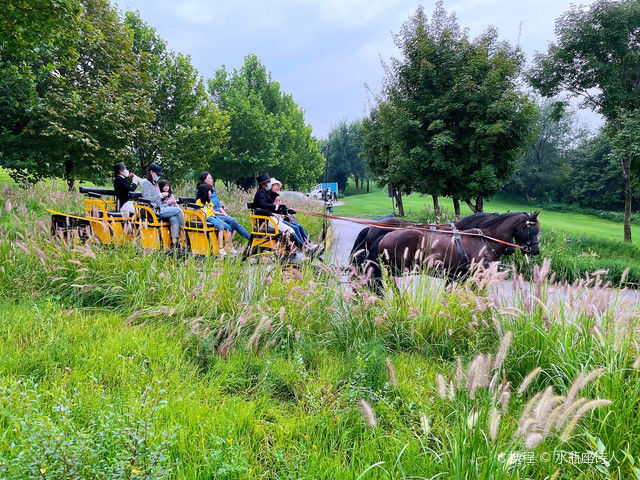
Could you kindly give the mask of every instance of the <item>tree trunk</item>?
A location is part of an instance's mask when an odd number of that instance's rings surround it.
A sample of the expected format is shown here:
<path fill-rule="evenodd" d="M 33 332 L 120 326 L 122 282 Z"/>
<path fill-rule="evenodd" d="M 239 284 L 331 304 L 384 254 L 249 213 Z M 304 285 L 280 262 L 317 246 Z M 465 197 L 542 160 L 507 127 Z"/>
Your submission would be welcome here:
<path fill-rule="evenodd" d="M 631 233 L 631 225 L 632 203 L 633 190 L 631 172 L 631 160 L 627 155 L 627 158 L 619 162 L 621 164 L 624 182 L 625 203 L 624 218 L 624 225 L 623 229 L 624 235 L 624 242 L 632 242 Z"/>
<path fill-rule="evenodd" d="M 434 213 L 440 213 L 440 209 L 438 197 L 437 195 L 432 195 Z"/>
<path fill-rule="evenodd" d="M 73 161 L 69 159 L 67 159 L 64 164 L 65 170 L 65 177 L 67 184 L 68 189 L 70 192 L 74 192 L 75 180 L 72 175 L 73 173 Z"/>
<path fill-rule="evenodd" d="M 405 216 L 403 205 L 402 195 L 400 191 L 399 190 L 395 190 L 395 196 L 396 204 L 398 208 L 398 216 L 403 217 Z"/>
<path fill-rule="evenodd" d="M 469 200 L 465 200 L 465 202 L 469 207 L 473 213 L 483 212 L 483 201 L 482 197 L 477 197 L 475 200 L 475 204 L 470 202 Z"/>
<path fill-rule="evenodd" d="M 370 191 L 370 186 L 369 179 L 367 179 L 366 184 L 366 192 L 369 193 Z"/>
<path fill-rule="evenodd" d="M 631 227 L 632 205 L 633 188 L 631 182 L 630 175 L 625 175 L 625 198 L 624 221 L 624 242 L 632 242 L 631 233 Z"/>
<path fill-rule="evenodd" d="M 356 176 L 354 176 L 354 178 L 356 189 L 356 193 L 360 193 L 360 189 L 361 185 L 359 187 L 359 178 Z"/>
<path fill-rule="evenodd" d="M 461 214 L 460 209 L 460 204 L 459 199 L 454 197 L 455 198 L 452 198 L 454 209 L 454 214 L 456 218 L 460 218 Z"/>

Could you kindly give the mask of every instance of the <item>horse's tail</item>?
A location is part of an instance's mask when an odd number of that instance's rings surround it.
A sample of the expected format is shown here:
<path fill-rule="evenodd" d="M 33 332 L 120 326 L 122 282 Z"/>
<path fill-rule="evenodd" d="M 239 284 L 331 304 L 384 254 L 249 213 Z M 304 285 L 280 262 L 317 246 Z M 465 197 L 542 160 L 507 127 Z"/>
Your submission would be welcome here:
<path fill-rule="evenodd" d="M 361 230 L 355 240 L 354 244 L 350 253 L 350 258 L 351 264 L 355 266 L 359 270 L 365 261 L 367 257 L 366 240 L 367 234 L 369 233 L 370 227 L 366 227 Z"/>

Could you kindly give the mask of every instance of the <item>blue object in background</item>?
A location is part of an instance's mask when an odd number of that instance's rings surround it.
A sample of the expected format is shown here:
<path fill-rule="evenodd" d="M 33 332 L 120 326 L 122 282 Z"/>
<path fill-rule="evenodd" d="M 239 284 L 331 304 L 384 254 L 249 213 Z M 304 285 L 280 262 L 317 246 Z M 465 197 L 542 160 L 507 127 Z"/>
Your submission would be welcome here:
<path fill-rule="evenodd" d="M 336 196 L 337 199 L 338 189 L 338 184 L 334 182 L 335 183 L 322 183 L 321 186 L 322 189 L 328 189 L 332 191 Z"/>

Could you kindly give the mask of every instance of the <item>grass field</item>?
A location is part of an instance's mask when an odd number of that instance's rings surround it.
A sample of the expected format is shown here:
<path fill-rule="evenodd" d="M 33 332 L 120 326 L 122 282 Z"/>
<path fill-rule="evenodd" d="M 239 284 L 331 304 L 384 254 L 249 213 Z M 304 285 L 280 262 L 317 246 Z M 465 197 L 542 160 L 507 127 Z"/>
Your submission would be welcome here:
<path fill-rule="evenodd" d="M 548 302 L 550 284 L 539 270 L 532 285 L 518 283 L 511 299 L 499 298 L 478 286 L 462 285 L 448 290 L 423 276 L 416 296 L 373 296 L 356 281 L 350 288 L 342 283 L 340 272 L 327 265 L 290 270 L 270 263 L 251 265 L 229 259 L 181 259 L 159 253 L 145 253 L 138 247 L 69 246 L 50 241 L 45 206 L 74 211 L 81 199 L 50 182 L 30 188 L 3 187 L 0 229 L 0 478 L 81 479 L 400 479 L 430 478 L 499 480 L 537 478 L 592 480 L 638 478 L 640 457 L 640 386 L 639 317 L 621 313 L 617 301 L 598 286 L 585 298 L 558 309 Z M 499 281 L 500 273 L 491 272 L 472 281 L 484 284 Z M 226 199 L 233 208 L 245 200 L 241 195 Z M 301 217 L 317 233 L 317 220 Z"/>

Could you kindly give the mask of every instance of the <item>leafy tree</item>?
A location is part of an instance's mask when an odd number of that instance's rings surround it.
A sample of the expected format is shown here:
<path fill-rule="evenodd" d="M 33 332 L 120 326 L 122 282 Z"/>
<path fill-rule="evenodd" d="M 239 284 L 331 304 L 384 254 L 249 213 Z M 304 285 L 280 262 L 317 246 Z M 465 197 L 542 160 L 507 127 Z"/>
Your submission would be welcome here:
<path fill-rule="evenodd" d="M 353 177 L 355 182 L 357 191 L 359 191 L 362 185 L 362 180 L 366 178 L 366 162 L 361 154 L 362 138 L 361 130 L 362 126 L 360 121 L 349 123 L 342 121 L 332 129 L 322 146 L 323 153 L 327 159 L 327 179 L 330 181 L 337 181 L 339 190 L 345 190 L 348 177 Z"/>
<path fill-rule="evenodd" d="M 18 171 L 27 171 L 34 176 L 59 176 L 65 178 L 71 190 L 77 177 L 97 179 L 108 175 L 114 162 L 127 158 L 129 138 L 149 119 L 150 113 L 137 86 L 140 77 L 136 62 L 131 51 L 131 38 L 116 12 L 106 0 L 82 0 L 77 3 L 52 1 L 50 5 L 54 11 L 62 14 L 60 18 L 52 18 L 43 13 L 38 13 L 22 27 L 30 41 L 13 43 L 24 49 L 32 48 L 34 53 L 16 51 L 5 57 L 3 51 L 3 72 L 7 70 L 16 72 L 16 68 L 6 68 L 8 63 L 14 65 L 22 58 L 31 61 L 28 83 L 34 84 L 19 119 L 2 128 L 2 165 Z M 45 26 L 45 36 L 31 32 Z M 49 79 L 41 74 L 49 71 Z"/>
<path fill-rule="evenodd" d="M 585 141 L 567 154 L 568 163 L 571 171 L 567 177 L 567 184 L 569 190 L 567 200 L 583 207 L 602 210 L 615 210 L 624 208 L 624 182 L 619 173 L 619 166 L 615 159 L 611 158 L 611 143 L 607 135 L 601 132 L 594 137 Z"/>
<path fill-rule="evenodd" d="M 386 186 L 391 185 L 394 199 L 398 207 L 400 216 L 404 216 L 402 195 L 411 193 L 415 185 L 413 176 L 407 172 L 407 164 L 404 157 L 399 153 L 397 148 L 398 112 L 395 106 L 388 102 L 380 101 L 376 107 L 371 111 L 369 116 L 362 121 L 362 151 L 368 160 L 368 169 L 374 176 L 379 186 Z"/>
<path fill-rule="evenodd" d="M 599 0 L 587 7 L 573 6 L 556 21 L 556 43 L 550 45 L 546 54 L 537 54 L 530 75 L 531 83 L 545 96 L 554 96 L 564 91 L 582 100 L 582 106 L 590 108 L 604 116 L 609 126 L 607 130 L 613 137 L 619 134 L 624 137 L 624 123 L 629 124 L 631 115 L 640 108 L 640 30 L 640 2 L 633 0 Z M 631 241 L 631 221 L 633 181 L 637 173 L 631 170 L 634 152 L 617 150 L 616 156 L 621 164 L 621 175 L 625 183 L 625 206 L 624 241 Z M 633 145 L 620 137 L 620 145 Z"/>
<path fill-rule="evenodd" d="M 567 156 L 578 145 L 585 141 L 588 133 L 585 128 L 577 124 L 575 113 L 564 109 L 564 105 L 558 102 L 546 101 L 540 105 L 538 113 L 536 138 L 524 154 L 517 160 L 514 173 L 502 191 L 512 196 L 525 197 L 528 202 L 537 201 L 566 201 L 569 195 L 571 180 L 570 163 Z"/>
<path fill-rule="evenodd" d="M 37 136 L 33 130 L 32 122 L 46 113 L 47 105 L 43 100 L 47 91 L 63 82 L 58 69 L 72 68 L 78 55 L 74 32 L 80 28 L 80 5 L 78 1 L 28 0 L 11 0 L 2 3 L 2 15 L 0 19 L 0 161 L 2 165 L 11 169 L 12 176 L 18 180 L 34 180 L 43 173 L 39 166 L 50 161 L 48 139 Z"/>
<path fill-rule="evenodd" d="M 125 23 L 133 35 L 132 47 L 141 69 L 140 87 L 144 93 L 146 102 L 153 113 L 153 119 L 144 125 L 132 139 L 131 146 L 133 154 L 142 172 L 150 162 L 162 163 L 174 177 L 183 177 L 190 172 L 204 169 L 212 157 L 218 153 L 226 139 L 228 120 L 208 98 L 203 82 L 188 57 L 168 49 L 165 42 L 157 34 L 154 28 L 145 23 L 136 12 L 126 12 Z"/>
<path fill-rule="evenodd" d="M 392 150 L 396 158 L 393 162 L 404 177 L 411 178 L 411 189 L 423 193 L 464 199 L 473 211 L 483 211 L 483 198 L 496 194 L 509 178 L 518 155 L 531 139 L 535 117 L 535 104 L 517 89 L 517 80 L 523 64 L 523 57 L 520 51 L 499 40 L 494 29 L 490 28 L 473 42 L 458 25 L 455 14 L 447 14 L 440 1 L 430 20 L 421 7 L 406 21 L 395 40 L 402 57 L 392 59 L 387 71 L 382 99 L 394 106 Z M 459 214 L 459 206 L 456 200 L 456 213 Z"/>
<path fill-rule="evenodd" d="M 279 84 L 271 79 L 270 75 L 255 55 L 249 55 L 240 69 L 229 72 L 223 67 L 218 70 L 213 79 L 209 80 L 208 89 L 213 101 L 229 118 L 229 139 L 224 149 L 211 160 L 212 173 L 225 181 L 234 181 L 244 177 L 254 177 L 258 172 L 266 171 L 279 176 L 281 181 L 292 186 L 307 186 L 321 174 L 324 163 L 319 143 L 311 134 L 311 128 L 304 122 L 304 113 L 289 94 L 281 92 Z"/>

